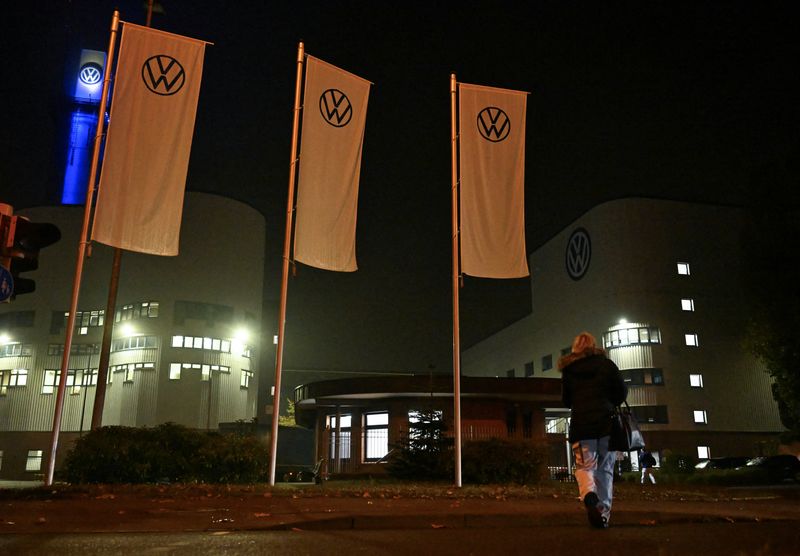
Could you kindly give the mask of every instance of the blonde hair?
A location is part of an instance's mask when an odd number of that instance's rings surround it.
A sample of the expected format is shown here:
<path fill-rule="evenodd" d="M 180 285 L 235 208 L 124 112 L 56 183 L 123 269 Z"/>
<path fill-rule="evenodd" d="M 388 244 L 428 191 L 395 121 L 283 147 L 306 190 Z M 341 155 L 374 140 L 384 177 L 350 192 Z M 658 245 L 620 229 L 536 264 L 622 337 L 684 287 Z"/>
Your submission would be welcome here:
<path fill-rule="evenodd" d="M 595 337 L 591 334 L 587 332 L 582 332 L 576 336 L 572 344 L 571 352 L 576 354 L 581 353 L 588 349 L 594 349 L 597 347 L 597 343 Z"/>

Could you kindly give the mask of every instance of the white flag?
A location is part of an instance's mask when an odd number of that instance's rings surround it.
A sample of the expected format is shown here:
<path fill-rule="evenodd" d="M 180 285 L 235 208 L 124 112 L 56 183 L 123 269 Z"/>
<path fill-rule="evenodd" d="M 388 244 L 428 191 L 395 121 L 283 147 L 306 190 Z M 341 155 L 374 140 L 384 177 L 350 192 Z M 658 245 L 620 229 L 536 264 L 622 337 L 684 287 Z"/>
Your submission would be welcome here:
<path fill-rule="evenodd" d="M 524 170 L 526 107 L 527 93 L 459 83 L 460 204 L 460 236 L 462 272 L 467 275 L 490 278 L 515 278 L 529 275 L 525 242 L 524 209 Z"/>
<path fill-rule="evenodd" d="M 143 27 L 125 23 L 123 31 L 113 95 L 109 126 L 91 239 L 122 249 L 160 255 L 177 255 L 185 185 L 203 64 L 204 42 Z"/>
<path fill-rule="evenodd" d="M 297 201 L 294 258 L 307 265 L 334 271 L 356 271 L 355 239 L 360 168 L 370 82 L 313 57 L 307 56 Z"/>

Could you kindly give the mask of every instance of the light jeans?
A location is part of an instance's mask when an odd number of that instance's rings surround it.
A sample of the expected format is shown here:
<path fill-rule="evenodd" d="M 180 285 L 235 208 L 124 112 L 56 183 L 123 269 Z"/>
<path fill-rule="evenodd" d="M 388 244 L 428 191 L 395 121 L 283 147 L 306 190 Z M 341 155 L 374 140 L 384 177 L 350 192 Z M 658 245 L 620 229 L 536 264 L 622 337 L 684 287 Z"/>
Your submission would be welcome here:
<path fill-rule="evenodd" d="M 595 492 L 603 507 L 601 512 L 606 521 L 610 520 L 613 492 L 613 470 L 616 460 L 617 452 L 608 450 L 609 437 L 605 436 L 598 439 L 581 440 L 572 444 L 572 449 L 575 465 L 575 476 L 578 483 L 580 497 L 582 502 L 588 493 Z"/>
<path fill-rule="evenodd" d="M 641 479 L 641 483 L 644 484 L 645 482 L 645 478 L 648 477 L 652 484 L 656 484 L 656 481 L 651 468 L 649 467 L 643 467 L 642 470 Z"/>

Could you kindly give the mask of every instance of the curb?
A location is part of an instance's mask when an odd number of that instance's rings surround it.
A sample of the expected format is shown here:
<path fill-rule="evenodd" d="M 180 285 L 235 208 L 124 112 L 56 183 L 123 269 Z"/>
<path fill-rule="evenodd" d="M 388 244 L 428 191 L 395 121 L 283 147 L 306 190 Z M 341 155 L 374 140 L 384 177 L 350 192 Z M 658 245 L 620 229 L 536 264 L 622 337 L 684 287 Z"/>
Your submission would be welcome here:
<path fill-rule="evenodd" d="M 390 516 L 354 515 L 313 520 L 288 522 L 262 527 L 252 528 L 248 530 L 288 530 L 303 531 L 406 529 L 504 529 L 549 527 L 553 524 L 583 526 L 587 525 L 585 516 L 579 512 L 536 514 L 493 514 L 489 515 L 467 514 L 442 516 L 438 515 Z M 642 513 L 621 511 L 613 514 L 612 527 L 655 526 L 668 524 L 790 522 L 797 520 L 751 516 L 724 517 L 654 512 Z"/>

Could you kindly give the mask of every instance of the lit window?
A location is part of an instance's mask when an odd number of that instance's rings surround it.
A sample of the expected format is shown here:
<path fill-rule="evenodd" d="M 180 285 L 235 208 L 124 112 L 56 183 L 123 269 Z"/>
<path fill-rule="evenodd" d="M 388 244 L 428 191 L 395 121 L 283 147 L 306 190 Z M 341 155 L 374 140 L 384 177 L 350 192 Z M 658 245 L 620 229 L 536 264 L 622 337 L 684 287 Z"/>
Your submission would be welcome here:
<path fill-rule="evenodd" d="M 170 380 L 179 380 L 181 377 L 181 364 L 177 363 L 170 363 L 170 369 L 169 376 Z"/>
<path fill-rule="evenodd" d="M 28 369 L 12 369 L 10 375 L 9 386 L 26 386 L 27 382 Z"/>
<path fill-rule="evenodd" d="M 707 422 L 707 415 L 705 410 L 694 410 L 693 413 L 694 418 L 694 422 L 700 424 L 706 424 Z"/>
<path fill-rule="evenodd" d="M 413 424 L 421 422 L 427 419 L 433 421 L 442 421 L 443 412 L 441 410 L 437 410 L 430 412 L 424 413 L 419 411 L 411 410 L 408 414 L 409 423 Z"/>
<path fill-rule="evenodd" d="M 711 455 L 710 454 L 710 447 L 708 446 L 697 446 L 697 451 L 698 459 L 710 459 Z"/>
<path fill-rule="evenodd" d="M 689 375 L 690 381 L 690 386 L 692 387 L 699 388 L 703 388 L 703 379 L 702 374 L 691 374 Z"/>
<path fill-rule="evenodd" d="M 690 275 L 690 267 L 689 263 L 678 262 L 677 265 L 678 274 L 681 275 Z"/>
<path fill-rule="evenodd" d="M 681 299 L 681 307 L 683 311 L 694 311 L 694 303 L 693 299 L 687 298 L 683 299 Z"/>
<path fill-rule="evenodd" d="M 41 470 L 43 455 L 43 450 L 28 450 L 27 455 L 26 467 L 25 470 L 28 471 L 39 471 Z"/>
<path fill-rule="evenodd" d="M 350 458 L 351 426 L 352 419 L 351 415 L 341 415 L 341 426 L 337 429 L 336 415 L 327 416 L 328 425 L 330 432 L 330 442 L 329 455 L 331 460 L 337 459 L 336 452 L 336 444 L 340 445 L 338 453 L 339 459 L 346 459 Z M 341 434 L 337 439 L 337 433 Z"/>
<path fill-rule="evenodd" d="M 699 346 L 698 334 L 685 334 L 685 344 L 688 346 L 692 346 L 696 347 Z"/>
<path fill-rule="evenodd" d="M 59 383 L 60 370 L 45 370 L 44 381 L 42 391 L 43 394 L 52 394 Z"/>
<path fill-rule="evenodd" d="M 388 412 L 382 412 L 380 413 L 369 413 L 364 416 L 365 420 L 365 461 L 377 461 L 384 457 L 388 452 Z"/>
<path fill-rule="evenodd" d="M 242 369 L 241 373 L 240 386 L 242 388 L 248 388 L 251 380 L 254 374 L 253 372 L 248 370 Z"/>

